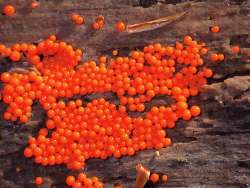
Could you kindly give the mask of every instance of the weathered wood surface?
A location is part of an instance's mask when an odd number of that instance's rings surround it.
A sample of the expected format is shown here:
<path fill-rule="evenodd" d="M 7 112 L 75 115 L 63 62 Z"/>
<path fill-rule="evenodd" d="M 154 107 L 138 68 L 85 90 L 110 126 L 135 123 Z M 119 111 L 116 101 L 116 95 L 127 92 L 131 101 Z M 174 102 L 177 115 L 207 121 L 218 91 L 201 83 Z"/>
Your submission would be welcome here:
<path fill-rule="evenodd" d="M 159 184 L 154 187 L 235 187 L 244 188 L 250 186 L 250 59 L 243 55 L 237 56 L 230 54 L 229 48 L 230 44 L 239 44 L 242 48 L 250 47 L 250 0 L 231 1 L 227 0 L 193 1 L 188 2 L 168 0 L 163 1 L 137 0 L 56 0 L 50 1 L 40 0 L 41 5 L 37 10 L 31 10 L 29 0 L 5 0 L 0 2 L 0 7 L 7 3 L 12 3 L 17 9 L 17 14 L 12 18 L 0 17 L 0 43 L 11 44 L 18 42 L 35 42 L 45 38 L 50 34 L 56 34 L 59 38 L 84 49 L 86 53 L 86 58 L 95 58 L 101 54 L 110 54 L 113 49 L 118 49 L 123 55 L 132 50 L 153 42 L 160 42 L 166 44 L 171 44 L 190 33 L 195 39 L 205 41 L 211 50 L 215 49 L 226 54 L 226 59 L 224 63 L 211 65 L 216 74 L 206 87 L 205 92 L 198 97 L 191 99 L 191 103 L 202 105 L 202 115 L 189 122 L 178 122 L 177 127 L 167 132 L 175 143 L 171 147 L 160 150 L 160 156 L 153 159 L 154 150 L 143 151 L 132 157 L 123 157 L 119 160 L 112 158 L 105 161 L 93 159 L 87 161 L 86 173 L 91 176 L 96 175 L 104 181 L 107 187 L 111 187 L 116 182 L 122 183 L 124 187 L 132 187 L 135 179 L 135 167 L 137 163 L 142 163 L 154 171 L 169 174 L 169 181 L 167 185 Z M 28 136 L 35 134 L 44 122 L 45 116 L 39 105 L 35 105 L 33 112 L 34 116 L 28 126 L 6 121 L 0 119 L 0 188 L 26 188 L 35 187 L 33 181 L 35 176 L 42 176 L 46 179 L 42 188 L 56 187 L 60 188 L 65 187 L 64 181 L 66 174 L 70 173 L 64 166 L 50 167 L 44 167 L 36 165 L 30 160 L 25 159 L 22 155 L 23 149 L 26 145 Z M 114 23 L 121 19 L 131 24 L 177 13 L 186 10 L 190 11 L 182 20 L 156 30 L 137 34 L 117 34 L 113 28 Z M 102 31 L 94 31 L 90 28 L 90 24 L 98 14 L 103 14 L 108 22 Z M 86 25 L 77 27 L 70 21 L 69 16 L 74 11 L 86 17 Z M 213 34 L 209 32 L 209 27 L 214 24 L 221 25 L 221 34 Z M 0 72 L 8 70 L 11 66 L 4 60 L 0 60 Z M 154 99 L 153 104 L 164 104 L 164 99 Z M 1 101 L 0 115 L 4 109 L 4 105 Z M 115 101 L 114 97 L 108 94 L 109 99 Z M 90 99 L 96 96 L 88 96 L 84 99 Z M 22 171 L 16 172 L 17 166 Z M 141 5 L 150 7 L 144 9 Z M 153 187 L 149 183 L 146 187 Z"/>

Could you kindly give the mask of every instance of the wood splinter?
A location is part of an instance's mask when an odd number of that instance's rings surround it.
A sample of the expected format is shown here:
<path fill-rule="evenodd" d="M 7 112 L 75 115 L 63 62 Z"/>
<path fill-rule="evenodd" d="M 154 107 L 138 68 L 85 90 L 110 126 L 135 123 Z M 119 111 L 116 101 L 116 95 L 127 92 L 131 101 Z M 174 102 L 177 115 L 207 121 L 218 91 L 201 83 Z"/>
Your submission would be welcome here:
<path fill-rule="evenodd" d="M 162 27 L 175 21 L 181 18 L 185 15 L 186 15 L 187 11 L 181 13 L 179 13 L 172 16 L 169 16 L 153 20 L 141 23 L 134 24 L 128 25 L 127 25 L 126 29 L 127 33 L 134 33 L 146 31 L 153 30 Z"/>

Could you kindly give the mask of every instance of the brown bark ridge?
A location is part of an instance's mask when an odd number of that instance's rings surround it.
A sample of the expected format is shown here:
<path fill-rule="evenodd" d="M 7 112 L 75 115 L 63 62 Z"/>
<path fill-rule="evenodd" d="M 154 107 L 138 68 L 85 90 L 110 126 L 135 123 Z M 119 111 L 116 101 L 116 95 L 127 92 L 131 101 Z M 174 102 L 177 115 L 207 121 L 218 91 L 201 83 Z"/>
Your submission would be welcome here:
<path fill-rule="evenodd" d="M 60 40 L 63 40 L 83 49 L 86 55 L 85 59 L 91 58 L 95 59 L 100 54 L 111 54 L 112 49 L 118 49 L 121 55 L 125 55 L 129 51 L 153 42 L 160 42 L 164 44 L 172 44 L 177 40 L 181 40 L 183 36 L 189 34 L 198 40 L 205 42 L 212 51 L 216 50 L 224 53 L 226 58 L 224 63 L 209 65 L 214 70 L 215 74 L 201 95 L 189 101 L 193 104 L 199 104 L 202 108 L 202 115 L 187 122 L 179 121 L 177 127 L 167 132 L 173 140 L 173 146 L 160 150 L 160 156 L 153 158 L 154 150 L 142 151 L 132 157 L 124 157 L 120 159 L 110 158 L 106 161 L 94 159 L 88 160 L 85 171 L 90 176 L 98 176 L 105 183 L 105 187 L 113 187 L 113 183 L 120 183 L 125 187 L 133 187 L 136 175 L 135 165 L 141 163 L 152 170 L 159 173 L 168 174 L 169 182 L 165 185 L 161 183 L 154 185 L 148 183 L 145 187 L 209 187 L 246 188 L 250 186 L 250 59 L 245 55 L 231 55 L 229 45 L 238 44 L 243 48 L 250 48 L 250 0 L 193 1 L 173 0 L 76 0 L 40 0 L 40 7 L 34 10 L 30 9 L 31 0 L 1 0 L 0 5 L 1 9 L 7 3 L 13 4 L 18 11 L 14 17 L 0 16 L 0 42 L 8 45 L 18 42 L 37 42 L 51 34 L 56 34 Z M 40 188 L 56 187 L 60 188 L 67 187 L 64 183 L 66 175 L 72 173 L 63 166 L 45 167 L 36 165 L 30 160 L 25 159 L 22 154 L 29 135 L 35 135 L 45 120 L 45 113 L 36 103 L 33 108 L 33 117 L 27 125 L 4 121 L 1 115 L 0 124 L 0 188 L 30 188 L 35 187 L 34 176 L 43 176 L 45 182 Z M 188 9 L 188 14 L 182 19 L 164 27 L 151 31 L 133 34 L 117 34 L 113 28 L 116 21 L 123 20 L 128 23 L 132 24 L 178 13 Z M 94 31 L 90 28 L 90 24 L 98 14 L 103 14 L 106 18 L 106 24 L 102 31 Z M 84 15 L 87 23 L 82 26 L 75 26 L 68 17 L 74 12 Z M 10 62 L 2 59 L 0 63 L 0 71 L 3 72 L 11 69 Z M 221 27 L 220 34 L 214 34 L 209 31 L 209 27 L 215 24 Z M 87 101 L 104 95 L 92 95 L 83 97 Z M 151 104 L 164 104 L 164 99 L 160 98 L 154 100 Z M 115 101 L 115 95 L 105 94 L 106 98 Z M 5 104 L 0 102 L 0 113 L 4 112 Z"/>

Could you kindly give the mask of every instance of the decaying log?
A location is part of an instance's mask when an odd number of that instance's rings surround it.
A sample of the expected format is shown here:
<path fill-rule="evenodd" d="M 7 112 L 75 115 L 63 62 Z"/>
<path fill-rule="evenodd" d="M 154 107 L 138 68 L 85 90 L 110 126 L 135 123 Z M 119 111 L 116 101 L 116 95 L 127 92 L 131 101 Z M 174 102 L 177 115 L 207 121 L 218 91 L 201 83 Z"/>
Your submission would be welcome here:
<path fill-rule="evenodd" d="M 136 176 L 136 164 L 141 163 L 153 171 L 169 175 L 169 181 L 166 185 L 158 184 L 154 186 L 149 183 L 145 187 L 232 187 L 246 188 L 250 186 L 250 59 L 245 55 L 234 55 L 230 53 L 230 45 L 238 44 L 243 48 L 250 48 L 250 0 L 197 1 L 149 0 L 71 0 L 55 0 L 51 1 L 41 0 L 39 8 L 32 10 L 30 6 L 31 1 L 23 0 L 0 0 L 0 7 L 7 3 L 12 3 L 17 9 L 16 15 L 10 18 L 0 15 L 0 42 L 8 45 L 18 42 L 37 42 L 51 34 L 56 34 L 58 38 L 83 49 L 86 55 L 85 59 L 94 59 L 101 54 L 110 55 L 113 49 L 118 49 L 121 55 L 126 55 L 130 50 L 141 49 L 144 45 L 154 42 L 160 42 L 164 44 L 172 44 L 177 40 L 181 40 L 183 36 L 189 34 L 197 40 L 204 41 L 212 51 L 216 50 L 224 53 L 226 58 L 224 63 L 208 65 L 214 70 L 215 74 L 201 95 L 190 100 L 190 104 L 199 104 L 202 108 L 202 115 L 189 122 L 180 121 L 174 129 L 167 131 L 173 141 L 173 146 L 160 150 L 160 155 L 154 157 L 155 150 L 142 151 L 132 157 L 123 157 L 119 159 L 111 158 L 105 161 L 94 159 L 88 160 L 85 171 L 90 176 L 94 175 L 100 177 L 107 187 L 112 187 L 114 183 L 120 183 L 125 187 L 133 187 Z M 38 166 L 30 160 L 25 159 L 22 154 L 29 135 L 35 135 L 46 119 L 44 110 L 36 103 L 33 109 L 33 117 L 27 125 L 4 121 L 0 116 L 0 188 L 30 188 L 35 187 L 33 180 L 36 175 L 43 176 L 45 181 L 41 188 L 55 187 L 60 188 L 67 187 L 64 183 L 65 176 L 71 172 L 63 166 L 47 167 Z M 151 31 L 131 34 L 125 33 L 117 34 L 114 30 L 115 21 L 123 20 L 130 24 L 137 23 L 175 14 L 188 10 L 188 14 L 182 19 L 158 29 Z M 103 30 L 95 31 L 90 28 L 90 24 L 98 14 L 103 14 L 107 21 Z M 73 24 L 69 17 L 73 11 L 82 15 L 86 18 L 86 24 L 78 27 Z M 0 62 L 0 73 L 13 68 L 7 60 L 3 59 Z M 216 24 L 222 28 L 220 34 L 214 34 L 209 31 L 209 27 Z M 163 98 L 153 100 L 152 104 L 158 104 L 167 103 Z M 111 94 L 104 94 L 111 101 L 115 101 L 116 97 Z M 99 96 L 93 95 L 83 97 L 86 101 Z M 0 114 L 4 112 L 5 106 L 1 101 L 0 106 Z"/>

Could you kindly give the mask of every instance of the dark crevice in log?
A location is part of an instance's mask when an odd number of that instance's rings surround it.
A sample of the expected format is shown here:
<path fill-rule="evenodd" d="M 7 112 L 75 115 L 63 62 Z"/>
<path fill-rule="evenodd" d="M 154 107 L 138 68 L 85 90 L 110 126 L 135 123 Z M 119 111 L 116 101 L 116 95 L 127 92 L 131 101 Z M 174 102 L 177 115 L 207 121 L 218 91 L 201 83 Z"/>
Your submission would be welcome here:
<path fill-rule="evenodd" d="M 174 169 L 179 168 L 185 168 L 186 165 L 188 165 L 188 162 L 184 161 L 176 160 L 168 160 L 169 166 L 168 164 L 169 167 Z"/>
<path fill-rule="evenodd" d="M 244 94 L 248 92 L 250 92 L 250 88 L 248 88 L 248 89 L 241 92 L 240 94 L 233 97 L 233 100 L 237 100 L 241 99 Z"/>
<path fill-rule="evenodd" d="M 248 102 L 245 106 L 239 106 L 233 105 L 229 105 L 224 108 L 222 112 L 226 115 L 227 115 L 229 121 L 230 120 L 235 120 L 239 119 L 239 113 L 241 117 L 241 118 L 245 118 L 246 122 L 249 118 L 250 110 Z"/>
<path fill-rule="evenodd" d="M 237 161 L 238 166 L 242 168 L 250 169 L 250 161 Z"/>
<path fill-rule="evenodd" d="M 105 54 L 111 56 L 111 58 L 116 58 L 120 56 L 128 56 L 129 52 L 135 50 L 143 50 L 144 46 L 148 45 L 146 44 L 142 45 L 132 46 L 119 46 L 117 47 L 115 46 L 111 48 L 108 48 L 104 50 L 100 50 L 100 54 Z M 118 56 L 112 56 L 112 51 L 114 50 L 118 50 Z"/>
<path fill-rule="evenodd" d="M 205 135 L 215 135 L 224 136 L 228 136 L 234 134 L 246 134 L 250 133 L 250 131 L 238 131 L 240 132 L 234 131 L 209 131 L 205 133 L 207 134 Z"/>
<path fill-rule="evenodd" d="M 76 95 L 72 97 L 68 98 L 63 97 L 58 100 L 63 100 L 67 102 L 67 101 L 79 99 L 82 99 L 84 103 L 85 102 L 88 103 L 94 100 L 98 99 L 103 98 L 108 101 L 116 101 L 118 100 L 119 102 L 117 95 L 115 93 L 109 92 L 106 92 L 102 93 L 94 93 L 83 95 Z"/>
<path fill-rule="evenodd" d="M 204 1 L 205 0 L 188 0 L 190 1 L 182 0 L 158 0 L 156 1 L 162 3 L 167 4 L 171 4 L 176 5 L 180 3 L 191 2 L 195 2 L 196 3 Z"/>
<path fill-rule="evenodd" d="M 250 71 L 248 70 L 244 71 L 242 71 L 230 73 L 231 74 L 226 74 L 219 78 L 211 78 L 208 80 L 208 84 L 220 83 L 225 81 L 226 80 L 230 78 L 232 78 L 236 76 L 248 76 L 250 75 Z"/>
<path fill-rule="evenodd" d="M 197 126 L 200 128 L 207 129 L 213 128 L 215 126 L 211 123 L 203 123 L 205 122 L 201 123 Z"/>
<path fill-rule="evenodd" d="M 157 0 L 140 0 L 139 2 L 139 6 L 142 6 L 143 8 L 147 8 L 157 3 Z"/>
<path fill-rule="evenodd" d="M 159 183 L 154 184 L 150 181 L 149 181 L 145 184 L 144 188 L 149 188 L 162 187 L 166 187 L 164 186 L 159 186 L 162 184 L 158 182 Z"/>
<path fill-rule="evenodd" d="M 236 182 L 234 183 L 230 183 L 222 184 L 218 184 L 218 186 L 227 187 L 229 187 L 236 188 L 234 187 L 239 188 L 248 188 L 248 184 L 245 184 Z"/>
<path fill-rule="evenodd" d="M 246 0 L 229 0 L 232 2 L 238 5 L 240 5 L 244 2 L 246 2 Z"/>
<path fill-rule="evenodd" d="M 246 122 L 240 124 L 237 124 L 235 127 L 239 129 L 245 130 L 250 129 L 250 121 Z"/>
<path fill-rule="evenodd" d="M 182 129 L 178 128 L 175 128 L 177 130 L 173 130 L 171 129 L 167 130 L 168 135 L 173 141 L 173 143 L 189 143 L 195 141 L 197 141 L 197 138 L 189 136 L 187 136 L 181 132 L 183 131 Z M 178 129 L 181 129 L 179 131 Z"/>
<path fill-rule="evenodd" d="M 250 44 L 247 40 L 249 36 L 249 34 L 243 34 L 239 35 L 233 35 L 230 39 L 230 45 L 237 45 L 241 44 L 241 47 L 246 47 L 246 48 L 250 47 Z"/>
<path fill-rule="evenodd" d="M 1 69 L 0 67 L 0 73 L 2 73 L 8 71 L 12 66 L 12 64 L 9 59 L 5 58 L 1 59 L 0 60 L 0 65 Z"/>

